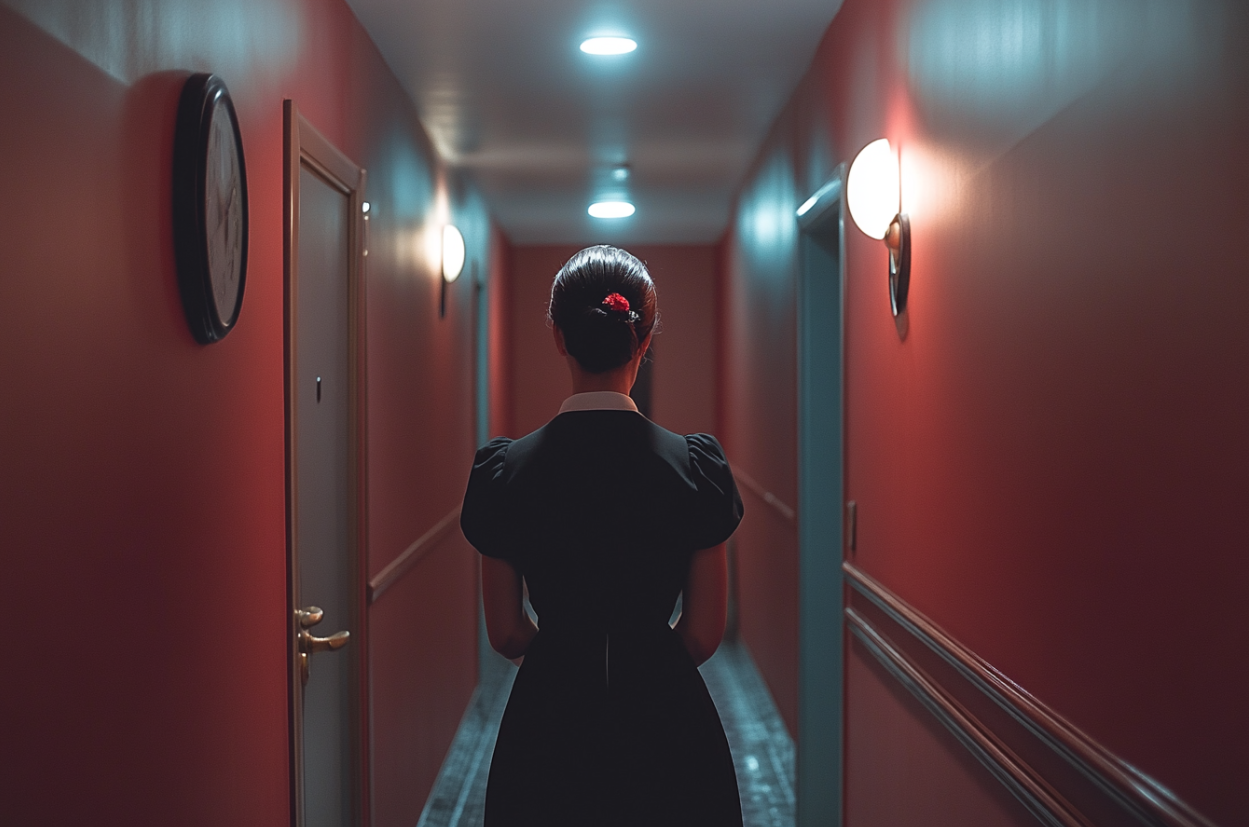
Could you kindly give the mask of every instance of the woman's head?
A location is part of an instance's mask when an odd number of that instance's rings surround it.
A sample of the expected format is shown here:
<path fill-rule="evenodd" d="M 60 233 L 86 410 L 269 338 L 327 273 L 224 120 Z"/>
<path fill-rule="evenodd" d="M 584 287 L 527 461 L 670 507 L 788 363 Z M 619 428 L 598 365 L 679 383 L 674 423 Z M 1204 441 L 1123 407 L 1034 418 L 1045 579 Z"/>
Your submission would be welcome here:
<path fill-rule="evenodd" d="M 654 285 L 644 264 L 629 253 L 612 246 L 601 245 L 587 248 L 575 254 L 555 276 L 548 315 L 562 334 L 567 351 L 589 373 L 603 373 L 620 367 L 632 360 L 653 329 L 657 319 L 657 300 Z"/>

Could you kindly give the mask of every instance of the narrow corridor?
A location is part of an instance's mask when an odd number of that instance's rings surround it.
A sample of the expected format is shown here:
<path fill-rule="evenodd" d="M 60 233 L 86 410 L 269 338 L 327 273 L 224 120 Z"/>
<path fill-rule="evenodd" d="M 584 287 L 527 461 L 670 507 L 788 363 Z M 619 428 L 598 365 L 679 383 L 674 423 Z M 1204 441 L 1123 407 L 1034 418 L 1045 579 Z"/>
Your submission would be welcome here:
<path fill-rule="evenodd" d="M 734 758 L 742 804 L 744 827 L 793 827 L 795 810 L 793 743 L 747 649 L 738 641 L 725 641 L 714 656 L 699 668 L 720 713 Z M 487 777 L 497 730 L 517 668 L 492 652 L 483 662 L 481 682 L 461 723 L 417 827 L 481 827 Z"/>
<path fill-rule="evenodd" d="M 482 556 L 461 526 L 475 452 L 498 436 L 519 441 L 557 418 L 573 387 L 549 314 L 554 275 L 583 248 L 610 243 L 642 261 L 655 285 L 660 320 L 633 399 L 650 423 L 675 435 L 714 434 L 745 513 L 725 543 L 735 634 L 700 668 L 728 735 L 732 765 L 717 737 L 716 781 L 737 781 L 746 825 L 809 827 L 1249 827 L 1249 629 L 1244 610 L 1249 561 L 1249 259 L 1238 251 L 1249 226 L 1249 1 L 1217 0 L 0 0 L 0 349 L 0 581 L 7 643 L 0 692 L 0 826 L 379 827 L 479 826 L 498 724 L 517 670 L 482 643 Z M 632 772 L 684 761 L 673 736 L 638 760 L 611 760 Z M 611 291 L 592 310 L 627 322 Z M 584 456 L 629 457 L 611 438 Z"/>

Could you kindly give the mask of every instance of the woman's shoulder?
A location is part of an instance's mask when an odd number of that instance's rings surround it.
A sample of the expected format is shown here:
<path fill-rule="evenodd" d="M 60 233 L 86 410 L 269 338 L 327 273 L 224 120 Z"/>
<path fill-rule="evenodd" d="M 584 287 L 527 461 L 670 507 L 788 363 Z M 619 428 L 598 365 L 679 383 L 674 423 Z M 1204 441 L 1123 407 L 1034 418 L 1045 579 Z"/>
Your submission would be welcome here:
<path fill-rule="evenodd" d="M 472 475 L 478 477 L 485 475 L 493 478 L 501 471 L 506 459 L 509 449 L 513 443 L 512 439 L 500 436 L 492 439 L 476 451 L 474 461 Z"/>
<path fill-rule="evenodd" d="M 508 451 L 513 441 L 505 437 L 497 437 L 480 448 L 476 453 L 461 509 L 460 521 L 462 530 L 466 537 L 481 553 L 496 557 L 507 557 L 506 539 L 498 531 L 498 510 L 500 503 L 500 486 L 502 482 Z"/>
<path fill-rule="evenodd" d="M 682 435 L 666 429 L 650 420 L 642 419 L 650 433 L 649 442 L 653 451 L 665 459 L 668 464 L 686 472 L 691 472 L 695 475 L 708 472 L 714 473 L 721 469 L 728 473 L 728 462 L 723 449 L 715 436 L 707 433 L 694 433 Z"/>
<path fill-rule="evenodd" d="M 683 436 L 688 451 L 689 475 L 696 493 L 691 509 L 691 545 L 695 548 L 709 548 L 724 542 L 734 531 L 742 518 L 744 510 L 731 468 L 722 446 L 712 434 L 695 433 Z"/>
<path fill-rule="evenodd" d="M 709 479 L 719 483 L 732 478 L 732 473 L 723 448 L 715 436 L 705 433 L 677 434 L 647 420 L 652 430 L 651 444 L 656 453 L 697 488 L 701 482 Z"/>
<path fill-rule="evenodd" d="M 490 440 L 480 448 L 476 452 L 478 458 L 485 456 L 493 456 L 497 454 L 506 454 L 507 449 L 515 440 L 504 436 L 496 436 Z"/>
<path fill-rule="evenodd" d="M 683 436 L 692 461 L 728 466 L 728 462 L 723 448 L 715 436 L 708 433 L 694 433 Z"/>
<path fill-rule="evenodd" d="M 715 487 L 726 489 L 733 485 L 733 473 L 723 448 L 715 436 L 705 433 L 693 433 L 684 436 L 691 476 L 698 481 L 712 483 Z"/>
<path fill-rule="evenodd" d="M 477 451 L 474 462 L 474 469 L 491 469 L 501 475 L 504 466 L 514 466 L 543 444 L 547 425 L 517 439 L 501 436 L 493 438 Z"/>

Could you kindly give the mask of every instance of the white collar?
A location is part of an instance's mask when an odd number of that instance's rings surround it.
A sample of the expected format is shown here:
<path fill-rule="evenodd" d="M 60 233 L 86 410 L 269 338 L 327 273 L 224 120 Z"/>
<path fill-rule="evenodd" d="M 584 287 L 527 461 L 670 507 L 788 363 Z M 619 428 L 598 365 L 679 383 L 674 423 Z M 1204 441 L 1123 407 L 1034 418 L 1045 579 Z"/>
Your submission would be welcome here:
<path fill-rule="evenodd" d="M 639 412 L 633 399 L 626 395 L 611 391 L 598 391 L 574 394 L 566 399 L 561 406 L 559 413 L 575 411 L 602 410 L 625 410 Z"/>

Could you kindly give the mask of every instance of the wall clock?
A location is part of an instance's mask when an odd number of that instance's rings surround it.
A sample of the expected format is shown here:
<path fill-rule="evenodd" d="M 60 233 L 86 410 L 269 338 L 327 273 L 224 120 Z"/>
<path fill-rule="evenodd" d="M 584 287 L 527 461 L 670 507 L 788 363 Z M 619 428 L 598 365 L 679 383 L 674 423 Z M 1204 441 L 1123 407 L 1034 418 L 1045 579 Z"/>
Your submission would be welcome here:
<path fill-rule="evenodd" d="M 173 166 L 173 226 L 178 282 L 188 322 L 196 341 L 207 344 L 221 339 L 233 329 L 241 308 L 246 274 L 248 239 L 248 206 L 242 141 L 232 101 L 223 80 L 213 74 L 194 74 L 187 79 L 180 95 L 175 132 Z"/>

